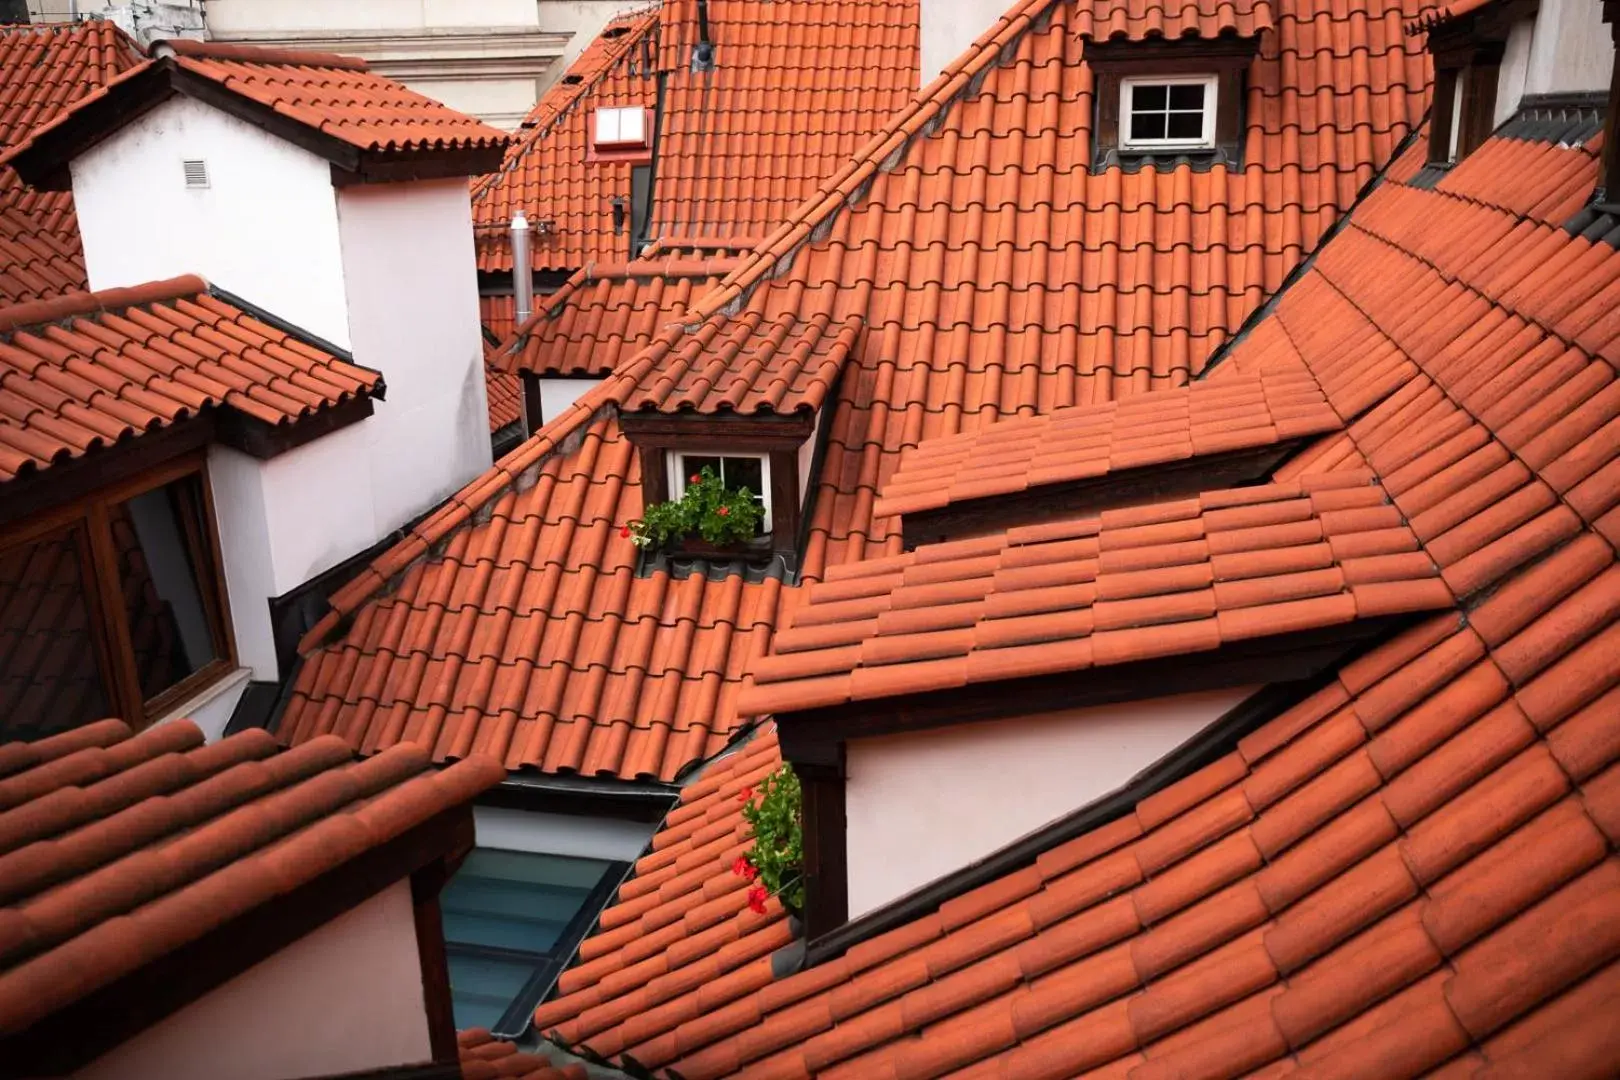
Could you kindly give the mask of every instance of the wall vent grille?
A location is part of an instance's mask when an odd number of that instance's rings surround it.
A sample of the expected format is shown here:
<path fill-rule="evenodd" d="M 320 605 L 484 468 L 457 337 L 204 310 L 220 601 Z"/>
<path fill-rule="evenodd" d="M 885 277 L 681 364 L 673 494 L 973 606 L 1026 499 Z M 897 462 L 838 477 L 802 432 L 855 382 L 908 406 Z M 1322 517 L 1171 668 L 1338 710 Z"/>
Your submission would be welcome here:
<path fill-rule="evenodd" d="M 185 188 L 196 189 L 208 188 L 210 184 L 206 162 L 200 159 L 183 161 Z"/>

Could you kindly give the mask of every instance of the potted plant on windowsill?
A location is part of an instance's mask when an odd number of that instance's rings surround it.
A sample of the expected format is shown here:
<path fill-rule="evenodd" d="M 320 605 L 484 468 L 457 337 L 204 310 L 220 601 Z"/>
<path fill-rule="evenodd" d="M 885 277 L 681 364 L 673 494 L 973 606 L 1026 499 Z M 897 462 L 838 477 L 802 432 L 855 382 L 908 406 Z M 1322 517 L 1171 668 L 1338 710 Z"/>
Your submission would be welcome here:
<path fill-rule="evenodd" d="M 757 914 L 764 914 L 767 897 L 774 895 L 790 915 L 802 921 L 804 897 L 803 872 L 803 850 L 800 783 L 791 767 L 785 763 L 754 788 L 744 788 L 737 798 L 744 804 L 742 813 L 752 832 L 753 847 L 733 862 L 732 871 L 749 881 L 747 904 Z"/>
<path fill-rule="evenodd" d="M 656 547 L 670 554 L 693 556 L 715 556 L 741 554 L 769 548 L 768 538 L 756 536 L 763 513 L 753 494 L 745 487 L 729 491 L 710 467 L 704 467 L 699 474 L 690 477 L 681 498 L 651 505 L 645 508 L 643 517 L 625 525 L 621 533 L 640 547 Z"/>

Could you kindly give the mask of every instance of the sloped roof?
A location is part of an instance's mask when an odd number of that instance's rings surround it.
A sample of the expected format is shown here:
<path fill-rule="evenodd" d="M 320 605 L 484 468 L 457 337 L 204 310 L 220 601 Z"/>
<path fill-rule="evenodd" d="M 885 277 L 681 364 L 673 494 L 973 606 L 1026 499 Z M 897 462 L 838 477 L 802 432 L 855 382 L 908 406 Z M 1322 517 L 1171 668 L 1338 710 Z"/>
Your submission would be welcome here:
<path fill-rule="evenodd" d="M 540 1055 L 520 1051 L 514 1043 L 494 1039 L 487 1029 L 470 1029 L 458 1033 L 458 1046 L 462 1080 L 586 1080 L 588 1074 L 583 1066 L 575 1063 L 558 1069 Z"/>
<path fill-rule="evenodd" d="M 1239 449 L 1272 445 L 1341 428 L 1342 423 L 1310 373 L 1297 365 L 1210 381 L 1113 402 L 1059 409 L 1025 418 L 1012 419 L 958 435 L 928 440 L 903 454 L 899 467 L 879 493 L 874 515 L 904 515 L 974 499 L 989 498 Z"/>
<path fill-rule="evenodd" d="M 88 286 L 82 251 L 77 242 L 76 227 L 70 223 L 65 231 L 60 222 L 53 228 L 26 211 L 11 207 L 0 207 L 0 303 L 18 304 L 84 291 Z M 73 234 L 72 240 L 64 238 L 64 231 Z M 15 186 L 21 189 L 20 179 Z"/>
<path fill-rule="evenodd" d="M 0 744 L 0 1035 L 13 1035 L 254 908 L 274 903 L 298 887 L 498 783 L 505 773 L 489 760 L 463 762 L 447 770 L 434 770 L 422 750 L 405 745 L 357 764 L 341 739 L 323 739 L 281 754 L 266 732 L 248 731 L 205 746 L 202 732 L 188 720 L 160 724 L 134 735 L 122 721 L 105 720 L 42 741 Z"/>
<path fill-rule="evenodd" d="M 1455 600 L 1397 508 L 1368 470 L 1344 470 L 1286 483 L 1208 492 L 1196 498 L 1103 512 L 1099 517 L 1060 521 L 831 568 L 825 582 L 814 584 L 773 640 L 771 654 L 751 666 L 753 684 L 737 701 L 743 713 L 759 715 L 1208 651 L 1237 641 L 1292 633 L 1385 615 L 1449 608 Z"/>
<path fill-rule="evenodd" d="M 741 942 L 723 958 L 672 939 L 653 978 L 624 965 L 573 978 L 536 1019 L 571 1040 L 690 1077 L 1016 1075 L 1381 1075 L 1601 1075 L 1620 1051 L 1608 1016 L 1620 979 L 1620 670 L 1611 661 L 1620 645 L 1620 398 L 1620 259 L 1613 217 L 1582 208 L 1594 185 L 1597 147 L 1496 137 L 1429 189 L 1407 185 L 1426 157 L 1420 140 L 1215 374 L 1303 362 L 1353 423 L 1287 467 L 1299 479 L 1341 471 L 1345 441 L 1365 461 L 1460 602 L 1343 666 L 1329 684 L 1239 741 L 1233 752 L 1136 805 L 1133 811 L 830 961 L 783 979 Z M 720 851 L 686 867 L 685 892 L 734 889 Z"/>
<path fill-rule="evenodd" d="M 3 160 L 30 175 L 48 176 L 75 153 L 128 121 L 128 110 L 109 103 L 155 102 L 175 93 L 194 93 L 194 79 L 216 87 L 215 103 L 266 124 L 272 118 L 304 131 L 304 147 L 350 166 L 354 164 L 334 148 L 392 159 L 421 155 L 464 152 L 500 154 L 511 141 L 509 135 L 369 70 L 364 60 L 331 54 L 175 39 L 162 42 L 163 55 L 130 68 L 39 125 L 5 152 Z M 468 165 L 475 174 L 482 166 Z"/>
<path fill-rule="evenodd" d="M 708 0 L 706 15 L 716 63 L 708 69 L 695 68 L 691 57 L 698 35 L 698 6 L 690 0 L 666 0 L 660 6 L 616 18 L 533 110 L 525 125 L 533 128 L 508 154 L 500 173 L 474 191 L 481 271 L 510 271 L 509 224 L 520 207 L 532 222 L 551 222 L 550 231 L 534 238 L 534 267 L 541 270 L 577 270 L 592 262 L 622 262 L 630 256 L 628 220 L 616 230 L 610 200 L 631 195 L 629 163 L 589 160 L 587 123 L 595 107 L 658 105 L 658 79 L 664 78 L 649 236 L 667 241 L 696 237 L 720 237 L 753 245 L 857 152 L 915 92 L 918 72 L 918 0 L 875 0 L 831 5 L 800 0 Z"/>
<path fill-rule="evenodd" d="M 1080 35 L 1095 41 L 1141 41 L 1157 39 L 1216 38 L 1223 36 L 1251 37 L 1274 26 L 1274 4 L 1269 0 L 1202 0 L 1176 5 L 1125 0 L 1102 0 L 1079 13 L 1078 27 Z"/>
<path fill-rule="evenodd" d="M 1301 259 L 1423 114 L 1427 61 L 1392 9 L 1384 19 L 1282 3 L 1250 72 L 1252 110 L 1243 168 L 1196 171 L 1191 164 L 1088 172 L 1092 102 L 1071 0 L 1029 0 L 1004 17 L 848 164 L 685 317 L 721 332 L 750 312 L 767 335 L 780 317 L 865 320 L 830 412 L 800 580 L 819 581 L 831 566 L 901 551 L 899 520 L 873 515 L 873 500 L 909 445 L 1016 416 L 1184 385 Z M 416 738 L 444 760 L 478 747 L 502 757 L 509 766 L 670 779 L 684 766 L 718 750 L 739 724 L 734 697 L 793 589 L 780 581 L 636 574 L 636 551 L 621 530 L 642 511 L 639 464 L 613 412 L 685 339 L 680 326 L 664 326 L 606 382 L 442 508 L 332 600 L 333 612 L 302 642 L 305 659 L 278 731 L 292 742 L 335 730 L 366 751 Z"/>
<path fill-rule="evenodd" d="M 610 199 L 613 194 L 629 195 L 631 165 L 624 161 L 588 161 L 590 112 L 597 107 L 656 106 L 657 72 L 655 63 L 646 63 L 656 48 L 659 12 L 654 8 L 615 17 L 541 97 L 520 126 L 521 134 L 508 150 L 500 170 L 482 179 L 473 188 L 474 230 L 479 271 L 500 272 L 511 271 L 510 224 L 517 210 L 523 210 L 533 226 L 549 223 L 544 232 L 531 233 L 532 262 L 535 270 L 575 270 L 594 260 L 624 260 L 629 245 L 623 233 L 613 229 Z M 510 334 L 485 321 L 504 342 Z"/>
<path fill-rule="evenodd" d="M 224 408 L 271 427 L 284 426 L 357 398 L 382 395 L 382 375 L 271 326 L 212 293 L 200 277 L 183 277 L 130 288 L 76 294 L 0 309 L 0 483 L 185 420 L 211 408 Z"/>
<path fill-rule="evenodd" d="M 0 148 L 9 148 L 24 140 L 33 129 L 48 122 L 85 95 L 145 60 L 140 48 L 112 23 L 95 20 L 80 23 L 0 27 Z M 0 227 L 12 247 L 7 264 L 28 266 L 27 273 L 0 279 L 0 301 L 16 303 L 85 289 L 86 278 L 71 192 L 36 191 L 27 187 L 9 166 L 0 166 Z"/>
<path fill-rule="evenodd" d="M 507 334 L 497 355 L 504 369 L 555 377 L 604 377 L 651 343 L 658 331 L 680 320 L 690 307 L 737 266 L 737 260 L 727 255 L 699 258 L 677 258 L 678 253 L 665 254 L 661 245 L 656 245 L 629 263 L 592 263 L 575 272 L 557 292 L 536 300 L 536 315 L 516 334 Z"/>

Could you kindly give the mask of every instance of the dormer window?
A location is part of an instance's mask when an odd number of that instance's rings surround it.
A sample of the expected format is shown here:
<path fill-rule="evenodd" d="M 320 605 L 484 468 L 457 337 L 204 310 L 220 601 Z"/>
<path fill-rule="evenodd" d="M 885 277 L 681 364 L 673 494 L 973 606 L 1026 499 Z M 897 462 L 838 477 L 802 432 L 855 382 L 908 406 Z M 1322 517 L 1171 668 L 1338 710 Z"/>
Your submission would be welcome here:
<path fill-rule="evenodd" d="M 1218 99 L 1218 77 L 1214 75 L 1188 75 L 1184 76 L 1142 76 L 1122 79 L 1120 87 L 1122 128 L 1121 149 L 1133 151 L 1213 149 Z"/>
<path fill-rule="evenodd" d="M 1247 70 L 1259 47 L 1256 37 L 1163 41 L 1087 41 L 1084 55 L 1093 72 L 1095 104 L 1093 170 L 1119 166 L 1133 168 L 1148 162 L 1188 157 L 1194 168 L 1241 165 L 1244 91 Z"/>
<path fill-rule="evenodd" d="M 689 482 L 706 468 L 711 469 L 729 491 L 747 490 L 763 511 L 758 534 L 767 535 L 772 532 L 771 461 L 769 454 L 724 454 L 671 451 L 666 458 L 669 475 L 669 491 L 672 498 L 682 498 Z"/>

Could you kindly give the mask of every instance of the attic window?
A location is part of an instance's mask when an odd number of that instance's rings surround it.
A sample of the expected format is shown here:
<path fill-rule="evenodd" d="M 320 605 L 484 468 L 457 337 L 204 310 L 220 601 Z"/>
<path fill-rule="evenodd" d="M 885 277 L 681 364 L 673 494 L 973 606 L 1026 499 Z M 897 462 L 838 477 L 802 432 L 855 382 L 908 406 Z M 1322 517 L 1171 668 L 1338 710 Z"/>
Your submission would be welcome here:
<path fill-rule="evenodd" d="M 600 108 L 595 111 L 593 127 L 593 147 L 598 150 L 621 150 L 645 148 L 648 144 L 646 110 L 643 106 Z"/>
<path fill-rule="evenodd" d="M 727 454 L 670 452 L 667 459 L 671 497 L 679 498 L 684 494 L 689 478 L 700 474 L 703 468 L 711 468 L 730 492 L 746 488 L 763 511 L 760 528 L 761 535 L 772 532 L 771 468 L 769 455 L 764 454 Z"/>
<path fill-rule="evenodd" d="M 210 184 L 206 161 L 201 159 L 189 159 L 182 162 L 185 187 L 189 189 L 202 189 L 210 187 Z"/>
<path fill-rule="evenodd" d="M 1218 97 L 1218 76 L 1210 75 L 1124 77 L 1120 84 L 1122 126 L 1121 149 L 1129 150 L 1213 149 Z"/>
<path fill-rule="evenodd" d="M 1497 89 L 1503 46 L 1499 43 L 1469 43 L 1459 48 L 1449 48 L 1435 54 L 1436 73 L 1429 145 L 1428 165 L 1444 168 L 1466 157 L 1489 137 L 1493 128 Z"/>
<path fill-rule="evenodd" d="M 1258 48 L 1258 38 L 1208 40 L 1087 42 L 1084 57 L 1093 70 L 1095 108 L 1093 170 L 1119 166 L 1131 168 L 1150 160 L 1182 156 L 1191 157 L 1195 168 L 1241 164 L 1245 78 Z"/>

